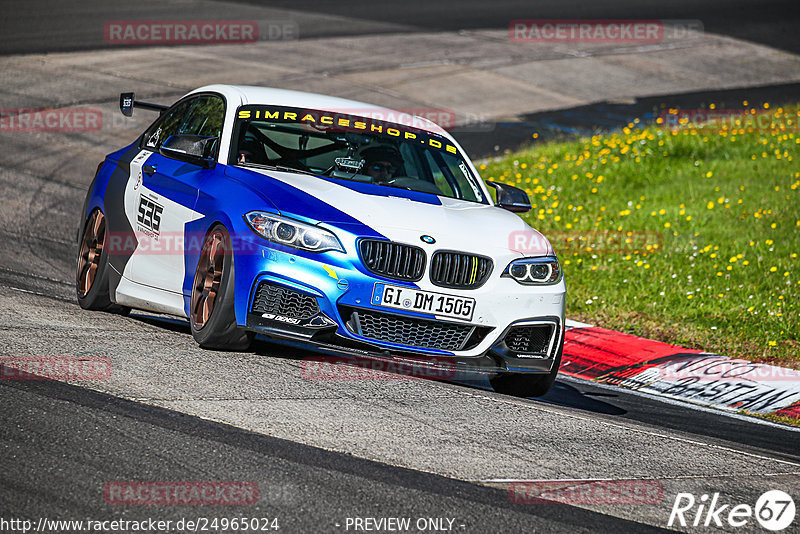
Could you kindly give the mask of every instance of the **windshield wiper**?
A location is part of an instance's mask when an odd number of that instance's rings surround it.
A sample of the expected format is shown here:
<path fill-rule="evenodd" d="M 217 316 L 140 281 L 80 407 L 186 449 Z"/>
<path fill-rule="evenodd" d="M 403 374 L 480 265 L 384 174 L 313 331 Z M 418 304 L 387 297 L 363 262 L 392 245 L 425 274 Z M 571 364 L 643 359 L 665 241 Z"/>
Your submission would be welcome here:
<path fill-rule="evenodd" d="M 267 169 L 272 170 L 277 170 L 285 172 L 294 172 L 306 174 L 314 176 L 320 175 L 317 172 L 298 168 L 281 165 L 265 164 L 261 164 L 248 162 L 246 163 L 238 163 L 239 166 L 252 167 Z"/>

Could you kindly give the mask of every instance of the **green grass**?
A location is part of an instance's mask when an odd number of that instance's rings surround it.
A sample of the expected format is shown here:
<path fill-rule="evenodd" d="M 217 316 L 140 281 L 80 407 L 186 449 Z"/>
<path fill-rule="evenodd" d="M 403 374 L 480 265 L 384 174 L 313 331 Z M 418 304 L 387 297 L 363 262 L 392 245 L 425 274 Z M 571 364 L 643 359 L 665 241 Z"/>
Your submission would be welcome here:
<path fill-rule="evenodd" d="M 784 424 L 792 426 L 800 426 L 800 421 L 796 418 L 788 416 L 769 414 L 752 413 L 745 411 L 740 413 L 751 416 L 763 418 L 763 419 L 777 423 Z"/>
<path fill-rule="evenodd" d="M 542 143 L 505 157 L 477 162 L 484 179 L 503 181 L 527 189 L 534 209 L 523 217 L 550 238 L 560 258 L 568 285 L 567 316 L 600 326 L 720 354 L 800 368 L 799 330 L 800 255 L 800 105 L 783 109 L 759 110 L 759 116 L 772 118 L 773 130 L 696 128 L 686 124 L 677 130 L 631 124 L 621 132 L 581 139 Z"/>

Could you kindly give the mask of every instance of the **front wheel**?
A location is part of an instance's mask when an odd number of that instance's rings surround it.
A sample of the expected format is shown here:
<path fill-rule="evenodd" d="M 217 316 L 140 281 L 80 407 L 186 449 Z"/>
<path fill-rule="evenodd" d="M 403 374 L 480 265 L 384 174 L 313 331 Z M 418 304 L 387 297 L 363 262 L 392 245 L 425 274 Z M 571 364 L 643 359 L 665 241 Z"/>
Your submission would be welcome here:
<path fill-rule="evenodd" d="M 496 375 L 495 377 L 490 378 L 490 383 L 496 392 L 524 398 L 531 397 L 539 397 L 545 395 L 551 388 L 555 381 L 562 358 L 563 348 L 563 343 L 559 350 L 550 372 L 546 374 L 509 373 Z"/>
<path fill-rule="evenodd" d="M 190 319 L 192 336 L 202 348 L 210 349 L 244 351 L 250 346 L 254 334 L 239 328 L 236 323 L 234 308 L 234 263 L 230 237 L 224 226 L 218 224 L 213 227 L 206 236 L 200 255 L 194 279 L 190 303 Z"/>

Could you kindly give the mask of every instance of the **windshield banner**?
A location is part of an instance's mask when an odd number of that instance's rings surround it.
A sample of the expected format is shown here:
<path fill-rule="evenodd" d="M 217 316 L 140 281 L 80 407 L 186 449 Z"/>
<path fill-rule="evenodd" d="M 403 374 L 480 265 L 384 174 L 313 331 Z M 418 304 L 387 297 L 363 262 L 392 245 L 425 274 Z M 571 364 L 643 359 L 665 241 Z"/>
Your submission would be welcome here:
<path fill-rule="evenodd" d="M 363 115 L 354 115 L 345 113 L 303 109 L 277 106 L 244 106 L 238 109 L 237 118 L 241 120 L 304 125 L 307 128 L 321 132 L 336 132 L 362 134 L 400 139 L 409 142 L 415 142 L 456 155 L 458 154 L 456 147 L 445 137 L 434 133 L 394 122 L 380 120 L 387 115 L 387 111 L 378 109 L 373 110 L 365 109 Z M 406 117 L 412 121 L 415 117 L 406 113 L 398 113 L 396 118 Z"/>

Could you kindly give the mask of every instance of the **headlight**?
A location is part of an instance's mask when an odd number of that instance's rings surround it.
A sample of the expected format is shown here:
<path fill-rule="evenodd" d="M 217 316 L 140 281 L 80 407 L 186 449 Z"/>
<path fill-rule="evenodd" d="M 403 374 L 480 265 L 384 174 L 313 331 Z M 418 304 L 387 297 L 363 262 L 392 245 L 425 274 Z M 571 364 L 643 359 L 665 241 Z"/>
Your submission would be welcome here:
<path fill-rule="evenodd" d="M 246 214 L 245 218 L 252 230 L 269 241 L 311 252 L 337 251 L 344 252 L 343 247 L 336 236 L 330 231 L 269 213 L 254 211 Z"/>
<path fill-rule="evenodd" d="M 505 270 L 501 276 L 506 277 L 510 277 L 519 283 L 525 285 L 551 285 L 561 281 L 561 270 L 557 258 L 549 256 L 545 257 L 524 258 L 512 261 Z"/>

